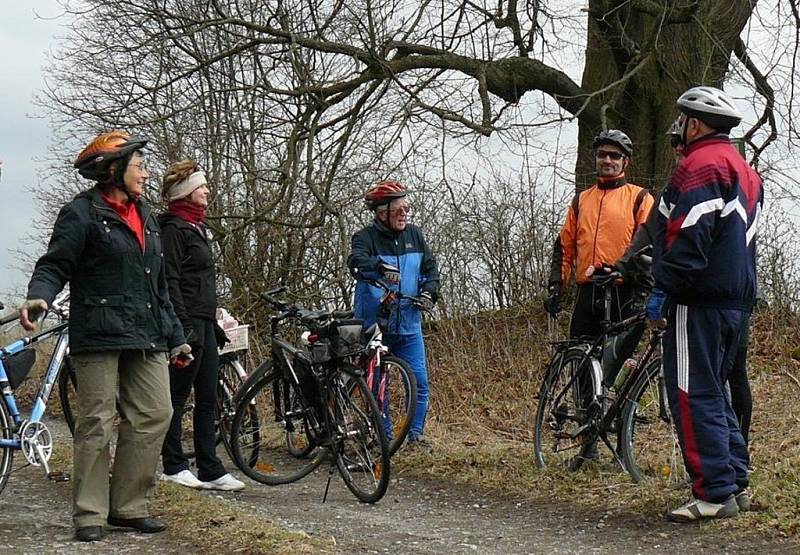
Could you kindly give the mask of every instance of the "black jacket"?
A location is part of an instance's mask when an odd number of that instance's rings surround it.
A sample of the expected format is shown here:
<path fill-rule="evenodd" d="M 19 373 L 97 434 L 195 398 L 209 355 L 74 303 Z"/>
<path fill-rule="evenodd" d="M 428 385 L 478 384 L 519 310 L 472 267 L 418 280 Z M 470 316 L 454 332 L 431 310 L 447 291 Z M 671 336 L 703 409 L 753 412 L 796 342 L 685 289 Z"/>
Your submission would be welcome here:
<path fill-rule="evenodd" d="M 46 254 L 37 261 L 28 289 L 27 299 L 44 299 L 49 305 L 66 283 L 70 282 L 70 349 L 72 353 L 131 349 L 165 351 L 185 342 L 183 332 L 169 299 L 165 274 L 160 227 L 150 208 L 142 200 L 137 204 L 144 227 L 145 249 L 143 253 L 136 236 L 112 208 L 102 199 L 99 189 L 94 188 L 78 195 L 61 209 L 57 218 Z"/>
<path fill-rule="evenodd" d="M 188 338 L 191 334 L 191 318 L 215 320 L 217 304 L 216 291 L 216 273 L 211 249 L 204 230 L 173 214 L 165 213 L 158 217 L 162 230 L 166 268 L 166 276 L 171 300 L 176 313 L 183 325 Z"/>

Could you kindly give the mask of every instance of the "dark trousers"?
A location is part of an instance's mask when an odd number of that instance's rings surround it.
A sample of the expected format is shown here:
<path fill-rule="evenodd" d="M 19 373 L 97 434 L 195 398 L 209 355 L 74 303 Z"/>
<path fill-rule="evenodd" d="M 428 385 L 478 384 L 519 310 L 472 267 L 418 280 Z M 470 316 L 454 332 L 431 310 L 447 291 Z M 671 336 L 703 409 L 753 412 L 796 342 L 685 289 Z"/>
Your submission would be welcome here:
<path fill-rule="evenodd" d="M 749 337 L 749 313 L 745 318 L 741 337 L 734 362 L 728 376 L 728 380 L 732 407 L 736 415 L 741 433 L 746 444 L 749 444 L 749 433 L 752 411 L 752 396 L 747 373 L 747 356 Z"/>
<path fill-rule="evenodd" d="M 724 389 L 726 380 L 739 346 L 746 312 L 739 310 L 680 305 L 673 305 L 667 309 L 667 327 L 663 340 L 664 377 L 672 414 L 687 470 L 692 480 L 693 497 L 712 502 L 720 502 L 748 486 L 748 452 L 735 415 Z"/>
<path fill-rule="evenodd" d="M 570 323 L 570 338 L 584 338 L 595 339 L 601 334 L 602 330 L 601 324 L 605 317 L 604 310 L 604 288 L 589 283 L 578 285 L 577 290 L 577 295 Z M 628 286 L 611 287 L 611 322 L 617 322 L 635 313 L 636 309 L 632 301 L 634 294 L 634 289 Z"/>
<path fill-rule="evenodd" d="M 212 481 L 224 475 L 226 471 L 216 452 L 215 406 L 216 402 L 219 360 L 213 320 L 193 319 L 192 324 L 198 342 L 192 345 L 193 362 L 187 368 L 176 368 L 170 364 L 170 387 L 173 415 L 162 449 L 163 466 L 165 474 L 173 474 L 189 469 L 189 461 L 183 452 L 181 442 L 181 422 L 185 404 L 189 394 L 194 386 L 195 400 L 193 419 L 194 445 L 198 472 L 197 476 L 202 481 Z"/>

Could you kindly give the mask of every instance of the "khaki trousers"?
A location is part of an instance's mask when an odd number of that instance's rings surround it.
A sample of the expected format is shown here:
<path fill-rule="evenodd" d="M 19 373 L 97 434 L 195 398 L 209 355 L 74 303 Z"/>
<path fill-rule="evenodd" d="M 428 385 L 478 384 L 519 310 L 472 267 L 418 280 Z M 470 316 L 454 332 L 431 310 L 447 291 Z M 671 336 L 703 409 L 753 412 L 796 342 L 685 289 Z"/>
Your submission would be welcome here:
<path fill-rule="evenodd" d="M 76 528 L 104 525 L 108 516 L 130 519 L 148 516 L 148 500 L 154 490 L 156 469 L 164 437 L 168 428 L 172 412 L 169 389 L 167 353 L 126 350 L 75 354 L 71 357 L 76 371 L 78 395 L 78 415 L 74 439 L 73 480 L 73 521 Z M 117 413 L 117 396 L 119 401 L 120 422 L 118 428 L 118 440 L 112 473 L 109 484 L 110 445 Z"/>

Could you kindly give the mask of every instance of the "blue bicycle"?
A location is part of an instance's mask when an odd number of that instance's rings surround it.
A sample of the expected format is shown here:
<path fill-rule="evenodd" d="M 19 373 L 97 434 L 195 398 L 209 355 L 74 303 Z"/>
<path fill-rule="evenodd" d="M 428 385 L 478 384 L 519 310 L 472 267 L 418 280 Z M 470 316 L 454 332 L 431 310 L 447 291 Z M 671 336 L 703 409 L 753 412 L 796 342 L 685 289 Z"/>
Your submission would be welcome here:
<path fill-rule="evenodd" d="M 28 463 L 34 466 L 42 466 L 49 479 L 57 481 L 69 480 L 68 475 L 60 472 L 51 472 L 48 462 L 53 450 L 53 440 L 50 432 L 42 420 L 49 398 L 61 372 L 63 364 L 67 361 L 68 347 L 68 324 L 64 322 L 28 337 L 24 337 L 0 349 L 0 387 L 2 394 L 0 401 L 0 493 L 4 488 L 12 471 L 14 452 L 20 450 Z M 35 399 L 29 416 L 25 418 L 20 413 L 14 391 L 27 376 L 35 362 L 36 353 L 31 347 L 40 341 L 57 336 L 57 341 L 41 386 Z M 0 326 L 13 322 L 19 317 L 16 313 L 0 319 Z"/>

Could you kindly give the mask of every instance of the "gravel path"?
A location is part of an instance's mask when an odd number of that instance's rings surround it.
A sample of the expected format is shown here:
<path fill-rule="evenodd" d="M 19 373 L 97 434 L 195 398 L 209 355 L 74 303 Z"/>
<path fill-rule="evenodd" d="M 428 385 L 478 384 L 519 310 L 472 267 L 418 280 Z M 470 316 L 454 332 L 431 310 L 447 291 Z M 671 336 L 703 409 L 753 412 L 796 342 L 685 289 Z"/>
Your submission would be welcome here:
<path fill-rule="evenodd" d="M 738 538 L 731 532 L 714 525 L 675 525 L 662 520 L 602 511 L 577 513 L 572 507 L 502 499 L 450 484 L 404 478 L 394 479 L 385 498 L 374 506 L 359 504 L 346 488 L 337 473 L 333 478 L 327 502 L 321 503 L 328 472 L 320 471 L 298 483 L 279 487 L 258 486 L 249 481 L 246 491 L 223 496 L 228 500 L 290 529 L 302 530 L 309 534 L 333 538 L 341 553 L 447 554 L 466 553 L 494 554 L 649 553 L 800 553 L 800 546 L 759 537 Z"/>

